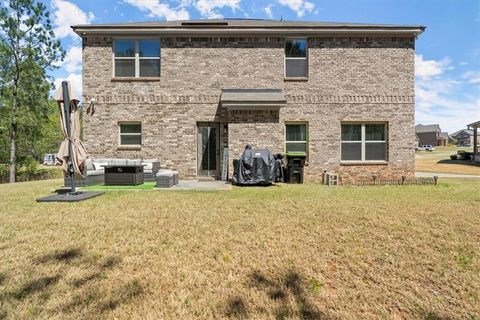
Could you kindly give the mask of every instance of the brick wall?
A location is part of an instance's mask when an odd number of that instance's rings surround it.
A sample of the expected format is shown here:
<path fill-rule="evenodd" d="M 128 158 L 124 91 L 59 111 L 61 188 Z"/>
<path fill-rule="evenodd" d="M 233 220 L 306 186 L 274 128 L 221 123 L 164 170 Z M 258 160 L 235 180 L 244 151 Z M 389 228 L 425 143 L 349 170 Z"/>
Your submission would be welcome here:
<path fill-rule="evenodd" d="M 319 180 L 324 169 L 341 173 L 346 180 L 375 175 L 389 177 L 405 175 L 410 177 L 414 172 L 414 43 L 412 38 L 378 38 L 326 37 L 309 39 L 309 81 L 284 81 L 283 38 L 162 38 L 161 75 L 159 81 L 112 81 L 112 37 L 91 36 L 83 38 L 83 98 L 94 97 L 97 101 L 97 113 L 92 117 L 85 117 L 84 142 L 91 157 L 99 156 L 141 158 L 159 158 L 162 165 L 178 169 L 183 179 L 196 177 L 196 122 L 221 122 L 221 146 L 229 146 L 230 160 L 239 156 L 247 143 L 260 147 L 270 147 L 274 153 L 283 152 L 285 121 L 306 121 L 309 125 L 309 162 L 306 170 L 307 180 Z M 389 128 L 388 165 L 374 165 L 346 166 L 340 164 L 340 122 L 357 121 L 387 121 Z M 219 104 L 221 88 L 283 88 L 288 103 L 278 111 L 228 111 Z M 121 149 L 118 144 L 118 121 L 142 121 L 142 149 Z M 228 133 L 223 135 L 223 125 L 228 123 Z"/>

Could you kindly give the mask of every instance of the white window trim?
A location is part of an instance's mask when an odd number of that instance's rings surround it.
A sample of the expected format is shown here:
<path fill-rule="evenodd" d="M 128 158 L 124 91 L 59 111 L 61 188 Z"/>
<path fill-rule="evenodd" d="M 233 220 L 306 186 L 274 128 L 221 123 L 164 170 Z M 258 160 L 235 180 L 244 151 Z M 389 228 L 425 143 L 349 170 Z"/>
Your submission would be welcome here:
<path fill-rule="evenodd" d="M 115 75 L 115 60 L 135 60 L 135 78 L 155 78 L 160 77 L 161 73 L 161 54 L 162 50 L 161 43 L 161 39 L 157 38 L 130 38 L 127 37 L 123 38 L 114 38 L 113 40 L 112 53 L 113 61 L 112 72 L 113 70 L 112 78 L 132 78 L 130 77 L 120 77 Z M 160 44 L 160 55 L 157 57 L 139 57 L 139 42 L 142 40 L 158 40 Z M 134 42 L 135 55 L 132 57 L 115 57 L 115 46 L 116 40 L 133 40 Z M 150 76 L 144 76 L 140 77 L 140 60 L 159 60 L 160 62 L 159 75 L 154 77 Z"/>
<path fill-rule="evenodd" d="M 287 37 L 285 38 L 284 39 L 284 47 L 283 51 L 284 57 L 284 78 L 291 78 L 289 79 L 296 78 L 308 78 L 309 72 L 308 55 L 309 57 L 308 50 L 309 52 L 308 38 L 304 37 Z M 286 44 L 287 40 L 305 40 L 306 42 L 306 56 L 304 57 L 287 57 L 285 52 L 286 50 Z M 306 60 L 306 76 L 302 77 L 295 77 L 287 76 L 286 71 L 287 60 Z"/>
<path fill-rule="evenodd" d="M 308 122 L 306 121 L 288 121 L 290 122 L 285 122 L 284 131 L 284 138 L 285 136 L 284 143 L 284 152 L 287 153 L 287 143 L 305 143 L 305 148 L 307 156 L 308 158 L 309 151 L 308 153 L 309 147 L 309 142 L 308 144 L 309 136 L 309 129 Z M 287 133 L 286 129 L 288 125 L 305 125 L 306 135 L 306 140 L 304 141 L 293 141 L 287 140 Z"/>
<path fill-rule="evenodd" d="M 118 123 L 118 134 L 119 132 L 118 139 L 118 145 L 120 146 L 133 147 L 137 146 L 141 146 L 143 142 L 142 135 L 143 137 L 143 126 L 141 121 L 121 121 L 119 122 Z M 140 133 L 122 133 L 121 130 L 121 126 L 125 124 L 139 124 L 140 126 Z M 122 144 L 122 136 L 140 136 L 140 144 Z"/>
<path fill-rule="evenodd" d="M 343 143 L 357 143 L 361 144 L 361 160 L 345 160 L 341 159 L 342 156 L 340 151 L 340 157 L 341 163 L 388 163 L 388 122 L 341 122 L 341 125 L 361 125 L 361 140 L 342 140 L 340 135 L 340 149 Z M 386 153 L 386 159 L 382 160 L 365 160 L 366 151 L 365 144 L 367 143 L 385 143 Z M 365 126 L 371 124 L 384 124 L 384 132 L 385 140 L 371 140 L 365 141 L 366 133 Z"/>

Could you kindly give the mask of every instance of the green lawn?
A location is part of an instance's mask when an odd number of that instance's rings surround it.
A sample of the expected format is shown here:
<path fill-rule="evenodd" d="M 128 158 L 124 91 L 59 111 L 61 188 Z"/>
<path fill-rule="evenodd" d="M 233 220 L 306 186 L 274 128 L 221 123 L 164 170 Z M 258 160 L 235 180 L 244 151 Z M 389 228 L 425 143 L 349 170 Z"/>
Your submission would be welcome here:
<path fill-rule="evenodd" d="M 233 188 L 231 192 L 186 191 L 158 192 L 150 189 L 135 192 L 109 191 L 104 195 L 82 203 L 36 203 L 35 199 L 60 186 L 61 180 L 42 181 L 0 186 L 0 319 L 54 318 L 59 319 L 99 318 L 148 319 L 244 318 L 259 319 L 446 319 L 455 318 L 474 319 L 480 316 L 480 179 L 454 180 L 440 179 L 440 186 L 330 187 L 314 184 L 248 188 Z"/>

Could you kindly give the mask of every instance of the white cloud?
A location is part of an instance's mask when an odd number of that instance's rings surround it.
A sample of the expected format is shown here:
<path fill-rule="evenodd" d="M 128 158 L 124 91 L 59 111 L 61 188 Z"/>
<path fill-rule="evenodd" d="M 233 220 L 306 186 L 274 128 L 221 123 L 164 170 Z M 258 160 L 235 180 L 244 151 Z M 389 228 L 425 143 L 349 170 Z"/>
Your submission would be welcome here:
<path fill-rule="evenodd" d="M 415 59 L 416 65 L 416 81 L 415 85 L 416 103 L 416 122 L 426 124 L 439 123 L 443 131 L 453 132 L 465 127 L 466 124 L 476 119 L 480 118 L 480 96 L 462 94 L 461 91 L 467 83 L 475 83 L 478 79 L 479 74 L 474 72 L 465 72 L 463 75 L 455 77 L 448 75 L 447 71 L 452 69 L 450 59 L 446 58 L 439 60 L 424 60 L 423 55 L 416 55 Z"/>
<path fill-rule="evenodd" d="M 123 0 L 124 3 L 129 4 L 136 7 L 141 11 L 148 12 L 148 16 L 152 18 L 154 17 L 163 18 L 167 20 L 189 20 L 189 14 L 187 10 L 182 6 L 178 7 L 180 8 L 173 9 L 167 4 L 161 3 L 157 0 Z"/>
<path fill-rule="evenodd" d="M 480 72 L 478 71 L 468 71 L 462 74 L 462 78 L 466 80 L 468 83 L 473 84 L 480 84 Z"/>
<path fill-rule="evenodd" d="M 264 10 L 268 18 L 272 19 L 273 17 L 272 9 L 273 5 L 269 4 L 271 5 L 268 5 L 268 6 L 264 8 Z"/>
<path fill-rule="evenodd" d="M 315 8 L 315 4 L 311 2 L 304 0 L 278 0 L 278 3 L 289 8 L 293 11 L 295 11 L 298 17 L 302 17 L 307 12 L 312 12 Z"/>
<path fill-rule="evenodd" d="M 87 24 L 91 23 L 95 16 L 92 12 L 85 13 L 76 5 L 68 1 L 62 0 L 53 0 L 52 5 L 55 10 L 53 14 L 53 21 L 56 27 L 54 29 L 55 35 L 59 38 L 64 38 L 68 36 L 72 36 L 75 37 L 76 35 L 70 27 L 70 26 L 80 24 Z"/>
<path fill-rule="evenodd" d="M 239 8 L 239 3 L 240 5 L 241 0 L 200 0 L 195 2 L 195 6 L 200 12 L 202 16 L 205 16 L 211 19 L 219 19 L 224 17 L 215 9 L 229 7 L 234 11 Z"/>
<path fill-rule="evenodd" d="M 64 60 L 63 65 L 66 71 L 70 73 L 74 73 L 81 70 L 82 64 L 82 49 L 81 47 L 73 46 L 67 52 Z"/>
<path fill-rule="evenodd" d="M 453 68 L 450 66 L 451 62 L 449 58 L 445 58 L 439 61 L 433 60 L 424 60 L 423 55 L 415 54 L 415 76 L 423 78 L 428 78 L 439 75 L 443 74 L 445 70 Z"/>
<path fill-rule="evenodd" d="M 65 78 L 56 78 L 54 82 L 55 90 L 61 85 L 62 81 L 66 80 L 70 82 L 73 88 L 77 94 L 81 97 L 82 97 L 82 75 L 80 74 L 71 73 Z"/>

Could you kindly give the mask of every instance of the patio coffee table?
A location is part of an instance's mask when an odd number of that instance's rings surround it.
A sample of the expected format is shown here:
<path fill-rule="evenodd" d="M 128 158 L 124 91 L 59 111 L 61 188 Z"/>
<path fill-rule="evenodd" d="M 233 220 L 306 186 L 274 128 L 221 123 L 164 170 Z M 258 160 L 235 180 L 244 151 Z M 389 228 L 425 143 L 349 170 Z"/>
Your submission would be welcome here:
<path fill-rule="evenodd" d="M 105 185 L 139 185 L 144 183 L 143 165 L 104 165 L 105 171 Z"/>

